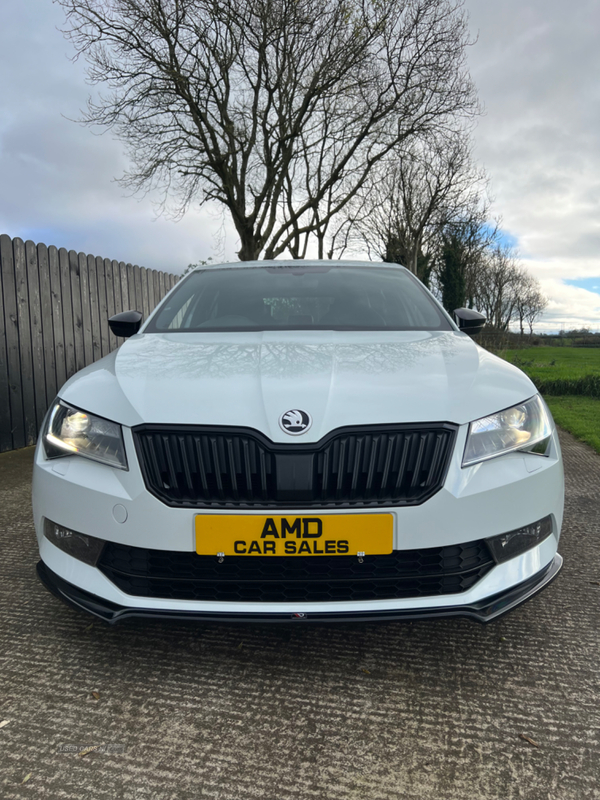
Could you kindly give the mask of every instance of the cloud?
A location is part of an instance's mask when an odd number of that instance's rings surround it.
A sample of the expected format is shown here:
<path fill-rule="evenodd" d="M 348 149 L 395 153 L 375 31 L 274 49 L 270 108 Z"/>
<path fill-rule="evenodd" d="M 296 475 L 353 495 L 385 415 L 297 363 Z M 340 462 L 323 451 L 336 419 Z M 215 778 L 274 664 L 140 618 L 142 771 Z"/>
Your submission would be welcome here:
<path fill-rule="evenodd" d="M 572 329 L 585 327 L 594 330 L 600 329 L 600 296 L 595 292 L 579 287 L 565 284 L 559 280 L 551 278 L 545 278 L 540 281 L 542 289 L 549 301 L 547 309 L 540 324 L 535 327 L 539 330 L 553 331 L 561 328 Z"/>
<path fill-rule="evenodd" d="M 476 152 L 491 177 L 496 210 L 502 217 L 503 227 L 513 235 L 529 269 L 542 283 L 552 301 L 542 321 L 545 327 L 553 320 L 572 320 L 573 325 L 584 319 L 596 329 L 600 326 L 593 293 L 567 286 L 559 280 L 600 276 L 600 94 L 597 79 L 600 68 L 600 51 L 597 45 L 598 6 L 595 0 L 583 0 L 574 5 L 557 0 L 505 0 L 501 3 L 485 3 L 480 0 L 467 0 L 473 33 L 478 33 L 478 42 L 468 51 L 471 71 L 487 110 L 476 130 Z"/>
<path fill-rule="evenodd" d="M 89 89 L 85 83 L 84 63 L 69 61 L 70 47 L 57 29 L 63 23 L 62 10 L 56 5 L 24 0 L 3 10 L 3 24 L 0 30 L 0 81 L 3 87 L 3 102 L 0 111 L 0 172 L 4 189 L 0 194 L 0 232 L 94 254 L 176 272 L 182 271 L 188 263 L 211 256 L 235 260 L 236 239 L 231 225 L 227 224 L 211 209 L 192 208 L 182 221 L 176 222 L 164 216 L 157 217 L 156 197 L 132 198 L 114 181 L 127 167 L 122 144 L 107 134 L 99 136 L 72 121 L 85 105 Z"/>
<path fill-rule="evenodd" d="M 575 326 L 583 319 L 594 328 L 600 327 L 595 292 L 562 284 L 562 280 L 600 277 L 600 63 L 600 49 L 597 45 L 598 10 L 596 0 L 566 3 L 562 0 L 505 0 L 501 3 L 466 0 L 473 32 L 480 37 L 467 56 L 486 111 L 476 130 L 476 153 L 491 177 L 495 204 L 506 237 L 515 240 L 529 270 L 540 279 L 552 302 L 541 324 Z M 236 260 L 237 239 L 231 223 L 205 209 L 193 208 L 179 224 L 155 214 L 152 198 L 132 199 L 113 181 L 127 166 L 122 145 L 108 134 L 99 136 L 67 119 L 77 117 L 91 89 L 85 85 L 85 63 L 70 61 L 71 47 L 58 30 L 64 22 L 62 9 L 56 3 L 22 0 L 4 5 L 0 35 L 0 81 L 4 90 L 0 114 L 0 232 L 154 267 L 178 271 L 201 258 Z"/>

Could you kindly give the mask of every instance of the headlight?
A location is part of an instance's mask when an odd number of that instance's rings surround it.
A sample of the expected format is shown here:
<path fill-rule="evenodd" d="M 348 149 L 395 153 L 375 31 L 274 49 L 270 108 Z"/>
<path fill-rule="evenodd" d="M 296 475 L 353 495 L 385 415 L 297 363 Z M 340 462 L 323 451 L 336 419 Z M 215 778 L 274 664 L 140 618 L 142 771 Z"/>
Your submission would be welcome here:
<path fill-rule="evenodd" d="M 543 455 L 546 453 L 552 432 L 552 426 L 544 405 L 540 397 L 536 395 L 528 401 L 492 415 L 475 421 L 470 424 L 462 465 L 464 467 L 516 450 L 525 450 Z"/>
<path fill-rule="evenodd" d="M 50 412 L 43 438 L 43 442 L 46 455 L 49 459 L 76 454 L 122 469 L 128 468 L 120 425 L 72 407 L 58 400 Z"/>

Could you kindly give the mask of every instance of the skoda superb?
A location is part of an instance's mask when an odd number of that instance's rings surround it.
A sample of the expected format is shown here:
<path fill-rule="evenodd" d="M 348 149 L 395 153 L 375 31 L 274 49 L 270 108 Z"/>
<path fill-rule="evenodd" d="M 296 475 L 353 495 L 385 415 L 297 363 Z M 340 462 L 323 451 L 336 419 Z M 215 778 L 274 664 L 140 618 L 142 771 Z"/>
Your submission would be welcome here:
<path fill-rule="evenodd" d="M 49 410 L 35 456 L 34 515 L 41 556 L 37 572 L 48 589 L 70 604 L 112 623 L 129 616 L 266 621 L 392 619 L 462 615 L 486 623 L 534 595 L 557 575 L 563 561 L 557 552 L 563 509 L 563 475 L 558 439 L 550 413 L 530 380 L 521 371 L 476 345 L 471 337 L 485 322 L 478 312 L 458 308 L 452 318 L 409 271 L 396 265 L 348 262 L 277 261 L 219 265 L 195 270 L 179 282 L 145 322 L 135 310 L 110 318 L 111 330 L 128 340 L 116 351 L 70 378 Z"/>

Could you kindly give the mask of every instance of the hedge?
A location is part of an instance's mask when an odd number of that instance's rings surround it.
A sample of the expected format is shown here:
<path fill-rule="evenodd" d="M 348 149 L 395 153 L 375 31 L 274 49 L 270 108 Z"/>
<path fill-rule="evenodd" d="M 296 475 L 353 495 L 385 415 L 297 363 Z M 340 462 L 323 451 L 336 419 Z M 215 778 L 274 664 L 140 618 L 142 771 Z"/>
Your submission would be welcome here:
<path fill-rule="evenodd" d="M 600 398 L 600 375 L 596 374 L 589 374 L 576 378 L 542 379 L 533 379 L 536 386 L 542 395 L 576 395 Z"/>

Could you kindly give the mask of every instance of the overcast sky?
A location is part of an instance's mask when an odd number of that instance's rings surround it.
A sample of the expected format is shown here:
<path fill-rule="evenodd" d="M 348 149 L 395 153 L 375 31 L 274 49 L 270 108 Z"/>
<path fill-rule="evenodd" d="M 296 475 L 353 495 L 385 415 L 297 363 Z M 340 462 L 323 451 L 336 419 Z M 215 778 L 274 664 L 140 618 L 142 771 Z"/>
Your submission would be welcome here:
<path fill-rule="evenodd" d="M 539 328 L 551 330 L 584 326 L 600 330 L 600 50 L 597 39 L 600 22 L 600 0 L 466 0 L 473 33 L 479 39 L 469 52 L 471 71 L 486 111 L 476 130 L 476 154 L 491 178 L 495 214 L 501 216 L 503 231 L 515 241 L 525 265 L 541 282 L 550 304 Z M 63 9 L 47 0 L 21 0 L 4 4 L 0 32 L 0 233 L 176 272 L 198 259 L 234 260 L 237 243 L 230 224 L 204 209 L 192 209 L 180 223 L 156 215 L 151 200 L 130 198 L 114 181 L 126 167 L 121 144 L 73 123 L 90 92 L 84 81 L 84 64 L 69 61 L 70 47 L 58 29 L 63 25 Z"/>

